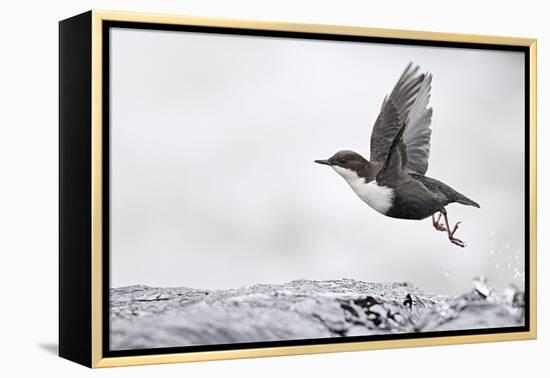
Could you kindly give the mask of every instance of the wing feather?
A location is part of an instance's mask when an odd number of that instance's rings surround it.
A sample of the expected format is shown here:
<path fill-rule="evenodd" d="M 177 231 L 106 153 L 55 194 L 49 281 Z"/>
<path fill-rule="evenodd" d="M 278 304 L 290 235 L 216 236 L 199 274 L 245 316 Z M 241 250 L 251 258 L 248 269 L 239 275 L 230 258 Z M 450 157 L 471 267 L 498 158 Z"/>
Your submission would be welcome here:
<path fill-rule="evenodd" d="M 407 66 L 389 96 L 384 99 L 381 110 L 373 128 L 371 136 L 371 161 L 385 162 L 389 157 L 390 149 L 401 127 L 406 125 L 403 131 L 401 146 L 399 146 L 401 164 L 405 172 L 423 174 L 427 171 L 430 146 L 432 109 L 428 107 L 430 97 L 432 74 L 418 73 L 420 68 L 411 62 Z M 393 112 L 397 113 L 391 117 L 387 115 Z"/>
<path fill-rule="evenodd" d="M 430 128 L 433 109 L 428 107 L 430 97 L 432 74 L 426 74 L 419 90 L 415 101 L 411 108 L 406 121 L 407 125 L 403 134 L 403 142 L 407 152 L 406 171 L 410 173 L 415 173 L 423 175 L 427 172 L 430 152 L 431 128 Z"/>

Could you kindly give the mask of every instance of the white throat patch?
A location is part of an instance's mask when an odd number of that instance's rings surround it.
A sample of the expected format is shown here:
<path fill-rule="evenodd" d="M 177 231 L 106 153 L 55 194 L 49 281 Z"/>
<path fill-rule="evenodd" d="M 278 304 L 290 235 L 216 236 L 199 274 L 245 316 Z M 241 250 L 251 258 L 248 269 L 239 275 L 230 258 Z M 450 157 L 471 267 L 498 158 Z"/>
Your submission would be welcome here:
<path fill-rule="evenodd" d="M 394 192 L 391 188 L 383 186 L 379 186 L 375 180 L 368 183 L 354 171 L 352 170 L 333 165 L 332 167 L 338 174 L 342 176 L 360 198 L 372 208 L 385 215 L 392 205 L 392 203 L 394 196 Z"/>

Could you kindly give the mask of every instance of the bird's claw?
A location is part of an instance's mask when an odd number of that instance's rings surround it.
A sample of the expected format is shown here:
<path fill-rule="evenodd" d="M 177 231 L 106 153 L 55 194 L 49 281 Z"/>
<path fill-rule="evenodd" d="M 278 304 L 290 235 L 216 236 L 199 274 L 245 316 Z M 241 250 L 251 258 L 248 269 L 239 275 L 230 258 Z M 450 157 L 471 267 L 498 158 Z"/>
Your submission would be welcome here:
<path fill-rule="evenodd" d="M 449 234 L 449 239 L 451 242 L 452 243 L 463 248 L 467 245 L 460 239 L 454 237 L 454 235 L 457 230 L 459 226 L 462 222 L 458 221 L 460 222 L 457 222 L 453 228 L 453 229 Z"/>
<path fill-rule="evenodd" d="M 449 239 L 451 242 L 451 243 L 463 248 L 467 245 L 464 242 L 457 238 L 455 238 L 452 236 L 450 236 Z"/>
<path fill-rule="evenodd" d="M 434 228 L 439 231 L 446 231 L 449 239 L 451 243 L 460 247 L 463 248 L 467 245 L 463 241 L 459 239 L 454 237 L 454 235 L 458 229 L 461 222 L 457 222 L 451 230 L 448 219 L 447 212 L 443 207 L 439 212 L 437 219 L 433 213 L 432 218 L 432 223 Z M 442 216 L 443 216 L 445 224 L 441 224 L 440 221 Z"/>

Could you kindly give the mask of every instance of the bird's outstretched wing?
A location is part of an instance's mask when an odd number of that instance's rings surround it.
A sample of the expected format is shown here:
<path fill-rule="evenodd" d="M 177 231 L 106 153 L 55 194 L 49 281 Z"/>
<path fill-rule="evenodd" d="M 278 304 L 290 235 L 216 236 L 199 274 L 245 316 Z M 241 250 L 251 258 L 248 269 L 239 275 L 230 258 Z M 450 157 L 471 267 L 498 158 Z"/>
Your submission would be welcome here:
<path fill-rule="evenodd" d="M 392 143 L 401 127 L 406 124 L 403 132 L 400 150 L 404 150 L 401 159 L 404 171 L 411 173 L 425 174 L 428 168 L 428 162 L 430 147 L 432 109 L 428 107 L 430 97 L 431 83 L 432 78 L 431 74 L 418 73 L 419 67 L 409 63 L 390 94 L 385 98 L 380 112 L 374 125 L 371 137 L 371 161 L 386 162 Z"/>
<path fill-rule="evenodd" d="M 407 153 L 403 140 L 404 131 L 406 130 L 407 125 L 405 124 L 398 129 L 389 149 L 388 155 L 381 169 L 376 176 L 376 180 L 379 184 L 385 185 L 398 182 L 407 177 L 406 171 Z"/>

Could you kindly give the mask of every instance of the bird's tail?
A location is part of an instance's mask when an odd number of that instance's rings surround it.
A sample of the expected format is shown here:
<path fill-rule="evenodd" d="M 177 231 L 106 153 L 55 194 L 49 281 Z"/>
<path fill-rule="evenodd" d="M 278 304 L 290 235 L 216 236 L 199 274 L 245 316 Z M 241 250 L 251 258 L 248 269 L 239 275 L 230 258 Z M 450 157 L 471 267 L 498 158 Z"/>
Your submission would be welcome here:
<path fill-rule="evenodd" d="M 476 202 L 472 200 L 461 194 L 457 193 L 458 194 L 456 197 L 455 202 L 466 205 L 472 206 L 478 208 L 480 208 L 480 205 Z"/>

